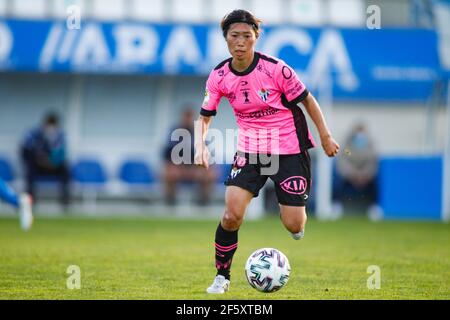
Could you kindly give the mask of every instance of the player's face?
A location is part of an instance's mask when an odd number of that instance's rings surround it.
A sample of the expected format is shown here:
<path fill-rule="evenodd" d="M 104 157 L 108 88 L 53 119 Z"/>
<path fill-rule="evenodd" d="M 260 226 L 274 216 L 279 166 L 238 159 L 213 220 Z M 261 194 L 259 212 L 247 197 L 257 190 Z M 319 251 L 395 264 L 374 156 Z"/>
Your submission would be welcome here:
<path fill-rule="evenodd" d="M 226 39 L 228 47 L 230 53 L 235 59 L 239 60 L 252 59 L 254 52 L 254 48 L 256 41 L 256 37 L 255 33 L 253 29 L 250 24 L 244 23 L 235 23 L 231 24 L 227 33 Z"/>

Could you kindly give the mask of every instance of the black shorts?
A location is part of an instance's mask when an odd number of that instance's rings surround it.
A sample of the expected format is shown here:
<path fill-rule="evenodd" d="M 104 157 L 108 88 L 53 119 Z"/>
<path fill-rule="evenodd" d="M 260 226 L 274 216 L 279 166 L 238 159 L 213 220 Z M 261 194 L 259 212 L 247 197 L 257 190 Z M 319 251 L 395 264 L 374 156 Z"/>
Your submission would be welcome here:
<path fill-rule="evenodd" d="M 308 150 L 299 154 L 287 155 L 273 155 L 269 157 L 265 155 L 246 154 L 238 152 L 235 154 L 233 163 L 230 171 L 224 184 L 227 186 L 237 186 L 252 192 L 255 198 L 257 196 L 269 177 L 274 183 L 276 193 L 279 204 L 293 206 L 305 206 L 307 202 L 310 192 L 311 180 L 311 162 Z"/>

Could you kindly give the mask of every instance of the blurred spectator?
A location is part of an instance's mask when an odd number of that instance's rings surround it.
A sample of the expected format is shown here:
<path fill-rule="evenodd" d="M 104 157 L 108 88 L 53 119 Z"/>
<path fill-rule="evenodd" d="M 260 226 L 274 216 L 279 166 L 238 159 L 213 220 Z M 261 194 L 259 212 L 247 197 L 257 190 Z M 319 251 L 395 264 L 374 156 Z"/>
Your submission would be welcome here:
<path fill-rule="evenodd" d="M 69 203 L 70 198 L 69 189 L 69 184 L 70 176 L 68 167 L 66 161 L 66 146 L 64 134 L 60 128 L 58 116 L 54 113 L 50 113 L 45 116 L 40 127 L 30 130 L 26 135 L 24 140 L 21 145 L 21 155 L 25 166 L 26 176 L 26 190 L 33 198 L 36 203 L 36 183 L 39 178 L 48 176 L 56 178 L 61 183 L 60 196 L 60 202 L 65 208 Z"/>
<path fill-rule="evenodd" d="M 351 131 L 345 142 L 344 152 L 337 158 L 337 172 L 336 183 L 334 192 L 335 208 L 339 211 L 347 206 L 357 210 L 365 209 L 370 214 L 374 214 L 375 211 L 379 210 L 377 203 L 377 194 L 378 156 L 371 137 L 367 129 L 363 123 L 358 123 Z"/>
<path fill-rule="evenodd" d="M 176 204 L 177 200 L 177 185 L 180 183 L 197 183 L 199 188 L 197 195 L 197 203 L 204 206 L 210 202 L 211 196 L 216 178 L 216 172 L 211 166 L 208 170 L 203 167 L 194 164 L 194 111 L 190 108 L 185 108 L 181 115 L 180 123 L 174 126 L 170 131 L 167 143 L 164 149 L 164 155 L 165 165 L 163 177 L 165 188 L 165 199 L 167 204 L 172 205 Z M 173 141 L 170 137 L 175 130 L 179 130 L 180 136 L 177 140 Z M 187 156 L 183 154 L 183 150 L 189 150 L 190 154 Z M 180 164 L 180 159 L 189 160 Z M 172 156 L 178 158 L 173 160 Z"/>
<path fill-rule="evenodd" d="M 435 18 L 433 9 L 436 1 L 432 0 L 411 0 L 411 16 L 413 24 L 417 27 L 428 28 L 435 28 Z"/>

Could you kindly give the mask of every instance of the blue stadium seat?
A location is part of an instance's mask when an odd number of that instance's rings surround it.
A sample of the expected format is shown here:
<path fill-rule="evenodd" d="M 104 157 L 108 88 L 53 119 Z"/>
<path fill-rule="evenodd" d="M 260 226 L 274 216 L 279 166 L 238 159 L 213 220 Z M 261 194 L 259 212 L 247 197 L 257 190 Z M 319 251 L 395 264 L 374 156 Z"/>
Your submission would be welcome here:
<path fill-rule="evenodd" d="M 76 161 L 72 168 L 72 177 L 75 182 L 82 184 L 101 185 L 105 184 L 107 180 L 105 172 L 102 165 L 98 160 L 92 159 L 84 159 Z"/>
<path fill-rule="evenodd" d="M 81 197 L 85 210 L 94 211 L 96 210 L 96 206 L 98 194 L 103 191 L 107 181 L 107 177 L 104 169 L 101 163 L 95 159 L 79 159 L 72 167 L 72 179 L 77 184 L 80 189 L 78 189 L 81 193 Z"/>
<path fill-rule="evenodd" d="M 120 180 L 128 184 L 135 185 L 149 185 L 155 182 L 156 180 L 155 176 L 150 167 L 146 162 L 139 160 L 128 160 L 123 162 L 119 170 L 119 176 Z"/>
<path fill-rule="evenodd" d="M 7 182 L 12 182 L 10 181 L 14 180 L 14 175 L 12 167 L 9 161 L 5 158 L 0 158 L 0 178 L 1 178 Z"/>

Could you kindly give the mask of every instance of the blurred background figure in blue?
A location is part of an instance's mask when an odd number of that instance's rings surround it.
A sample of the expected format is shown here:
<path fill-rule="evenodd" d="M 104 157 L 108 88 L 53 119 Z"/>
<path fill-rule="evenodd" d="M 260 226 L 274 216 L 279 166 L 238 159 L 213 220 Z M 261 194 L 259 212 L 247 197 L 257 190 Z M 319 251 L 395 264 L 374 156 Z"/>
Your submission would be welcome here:
<path fill-rule="evenodd" d="M 70 201 L 70 194 L 69 189 L 70 175 L 66 159 L 66 145 L 64 133 L 60 127 L 59 119 L 56 113 L 50 112 L 44 118 L 40 126 L 27 132 L 20 148 L 22 159 L 25 167 L 26 181 L 26 190 L 36 202 L 36 183 L 42 179 L 55 179 L 61 184 L 60 195 L 60 201 L 64 208 L 66 209 Z"/>
<path fill-rule="evenodd" d="M 344 153 L 337 159 L 336 166 L 337 176 L 335 180 L 334 200 L 338 210 L 353 211 L 371 211 L 376 209 L 378 196 L 377 184 L 378 166 L 378 154 L 375 148 L 373 140 L 367 128 L 363 122 L 359 122 L 354 125 L 345 141 Z"/>
<path fill-rule="evenodd" d="M 411 0 L 411 19 L 413 23 L 417 26 L 427 28 L 434 28 L 436 24 L 434 12 L 434 7 L 437 2 L 433 0 Z"/>
<path fill-rule="evenodd" d="M 165 191 L 165 202 L 169 205 L 175 205 L 177 202 L 178 185 L 182 184 L 189 185 L 196 184 L 198 188 L 195 198 L 195 202 L 199 205 L 208 205 L 211 200 L 211 196 L 214 191 L 214 184 L 216 180 L 216 172 L 211 166 L 208 170 L 194 164 L 194 110 L 190 107 L 185 107 L 182 112 L 180 121 L 171 128 L 167 139 L 167 143 L 164 148 L 163 155 L 165 163 L 163 176 Z M 176 134 L 172 138 L 172 134 L 176 129 L 181 134 Z M 191 152 L 188 156 L 184 154 L 185 150 Z M 179 162 L 183 159 L 182 163 Z"/>

